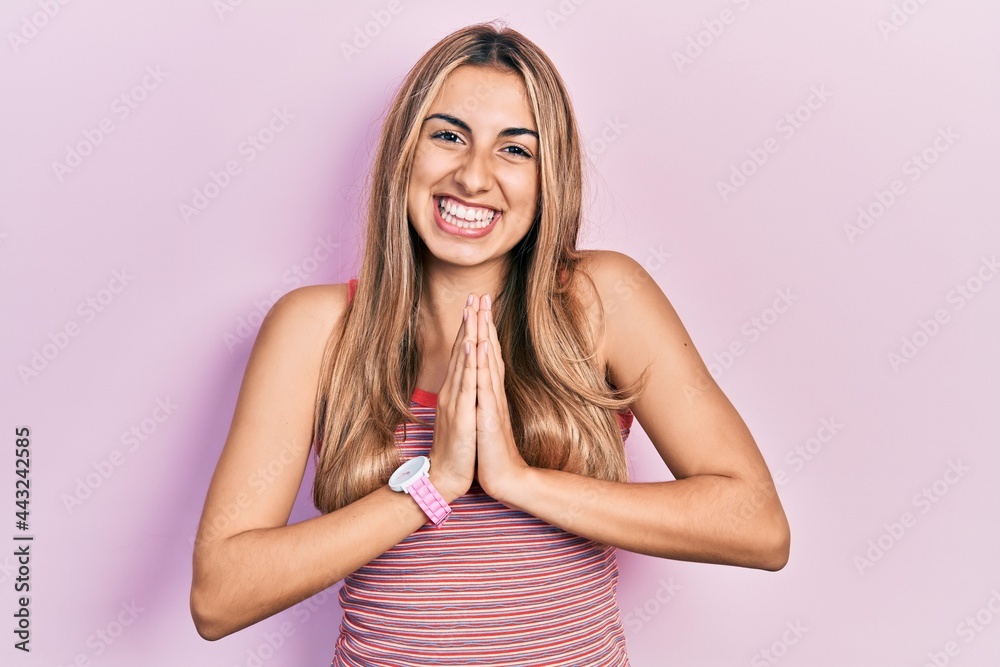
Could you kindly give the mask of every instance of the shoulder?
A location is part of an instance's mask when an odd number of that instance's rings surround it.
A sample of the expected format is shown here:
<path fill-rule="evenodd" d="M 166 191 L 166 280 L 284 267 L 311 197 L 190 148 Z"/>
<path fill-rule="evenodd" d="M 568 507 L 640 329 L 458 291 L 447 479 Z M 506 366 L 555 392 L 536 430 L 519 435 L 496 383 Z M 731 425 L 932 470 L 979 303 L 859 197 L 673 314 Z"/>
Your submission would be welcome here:
<path fill-rule="evenodd" d="M 592 279 L 593 285 L 606 309 L 613 308 L 624 296 L 629 295 L 638 285 L 652 280 L 644 267 L 631 257 L 621 252 L 609 250 L 587 250 L 579 266 Z"/>
<path fill-rule="evenodd" d="M 266 317 L 285 319 L 308 318 L 321 323 L 333 324 L 340 319 L 346 309 L 348 302 L 348 284 L 337 284 L 315 285 L 296 288 L 281 296 L 274 304 Z"/>
<path fill-rule="evenodd" d="M 265 317 L 257 339 L 295 352 L 314 352 L 323 346 L 343 316 L 348 304 L 348 287 L 345 283 L 299 287 L 281 296 L 272 306 Z"/>
<path fill-rule="evenodd" d="M 576 295 L 586 310 L 599 342 L 597 352 L 602 367 L 607 367 L 608 353 L 616 326 L 628 317 L 622 318 L 622 311 L 632 297 L 637 286 L 652 280 L 644 268 L 630 256 L 620 252 L 609 250 L 585 250 L 578 266 L 578 274 L 573 286 Z"/>
<path fill-rule="evenodd" d="M 655 295 L 663 299 L 663 293 L 645 268 L 638 262 L 624 253 L 608 250 L 590 250 L 585 252 L 580 264 L 580 269 L 587 279 L 577 281 L 577 294 L 582 301 L 595 307 L 599 305 L 602 312 L 612 320 L 625 314 L 642 314 L 637 302 Z"/>
<path fill-rule="evenodd" d="M 580 280 L 583 295 L 588 291 L 581 283 L 593 283 L 589 288 L 594 308 L 602 319 L 601 356 L 612 376 L 634 377 L 651 358 L 665 353 L 667 349 L 677 349 L 688 355 L 694 350 L 690 339 L 674 308 L 658 284 L 643 265 L 624 253 L 607 250 L 588 251 L 580 266 L 591 280 Z M 586 303 L 587 297 L 580 297 Z"/>

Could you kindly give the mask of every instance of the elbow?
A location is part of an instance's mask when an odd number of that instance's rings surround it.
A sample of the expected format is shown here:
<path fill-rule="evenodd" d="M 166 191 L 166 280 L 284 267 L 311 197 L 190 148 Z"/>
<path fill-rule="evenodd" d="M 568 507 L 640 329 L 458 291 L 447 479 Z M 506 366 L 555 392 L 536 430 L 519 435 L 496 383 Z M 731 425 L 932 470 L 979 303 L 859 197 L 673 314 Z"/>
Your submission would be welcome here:
<path fill-rule="evenodd" d="M 772 481 L 768 479 L 758 484 L 763 484 L 763 490 L 758 486 L 743 502 L 741 508 L 749 505 L 751 509 L 748 513 L 741 514 L 743 553 L 745 557 L 740 564 L 751 568 L 769 571 L 778 571 L 784 568 L 789 559 L 790 547 L 790 529 L 788 521 Z"/>
<path fill-rule="evenodd" d="M 756 567 L 760 569 L 773 572 L 783 569 L 788 562 L 790 550 L 790 528 L 783 511 L 779 507 L 776 511 L 776 517 L 771 521 L 772 527 L 765 532 L 766 538 L 762 539 L 760 543 L 759 562 Z"/>
<path fill-rule="evenodd" d="M 204 595 L 196 587 L 192 587 L 190 602 L 190 611 L 197 632 L 204 640 L 215 641 L 230 634 L 219 621 L 219 615 L 214 613 L 204 599 Z"/>
<path fill-rule="evenodd" d="M 239 630 L 242 626 L 235 625 L 233 610 L 227 607 L 225 579 L 220 579 L 220 567 L 224 568 L 224 564 L 214 560 L 215 548 L 210 549 L 206 543 L 199 543 L 194 550 L 192 580 L 189 602 L 191 616 L 198 635 L 208 641 L 217 641 Z"/>
<path fill-rule="evenodd" d="M 217 596 L 208 592 L 212 587 L 199 577 L 195 577 L 192 585 L 190 597 L 190 612 L 198 635 L 208 641 L 216 641 L 231 634 L 241 628 L 232 625 L 232 615 L 219 605 Z"/>

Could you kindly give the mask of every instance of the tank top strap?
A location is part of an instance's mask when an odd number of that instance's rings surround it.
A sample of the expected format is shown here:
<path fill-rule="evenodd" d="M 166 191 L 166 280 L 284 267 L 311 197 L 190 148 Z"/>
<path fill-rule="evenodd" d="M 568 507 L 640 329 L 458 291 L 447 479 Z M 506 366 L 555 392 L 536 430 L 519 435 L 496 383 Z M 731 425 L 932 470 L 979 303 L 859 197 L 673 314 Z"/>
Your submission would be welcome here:
<path fill-rule="evenodd" d="M 357 289 L 358 282 L 358 278 L 352 278 L 348 280 L 348 301 L 351 301 Z"/>

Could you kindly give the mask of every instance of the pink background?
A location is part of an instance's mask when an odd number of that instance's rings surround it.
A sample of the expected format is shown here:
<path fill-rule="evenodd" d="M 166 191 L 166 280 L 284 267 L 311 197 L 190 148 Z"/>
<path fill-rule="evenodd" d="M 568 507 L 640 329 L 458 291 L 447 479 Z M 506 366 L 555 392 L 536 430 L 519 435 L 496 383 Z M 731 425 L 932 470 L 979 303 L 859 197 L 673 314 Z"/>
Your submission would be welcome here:
<path fill-rule="evenodd" d="M 8 468 L 13 467 L 14 425 L 32 428 L 32 653 L 12 649 L 14 547 L 0 548 L 3 664 L 324 665 L 330 661 L 341 615 L 334 590 L 214 644 L 197 637 L 188 611 L 192 540 L 259 319 L 274 298 L 301 284 L 342 282 L 357 272 L 362 187 L 385 105 L 408 68 L 435 41 L 461 25 L 501 17 L 547 50 L 567 81 L 592 156 L 586 246 L 621 250 L 643 263 L 674 304 L 718 381 L 749 425 L 776 477 L 794 535 L 790 563 L 779 573 L 663 560 L 621 552 L 620 604 L 634 667 L 722 665 L 986 665 L 1000 657 L 1000 547 L 998 481 L 1000 293 L 996 207 L 1000 110 L 996 2 L 717 0 L 710 2 L 412 2 L 73 2 L 8 0 L 0 11 L 4 143 L 0 181 L 0 271 L 3 287 L 2 401 Z M 639 426 L 628 442 L 637 481 L 670 478 Z M 3 474 L 4 542 L 13 545 L 14 476 Z M 179 207 L 194 204 L 196 189 L 213 198 L 186 221 Z M 66 504 L 88 477 L 101 483 L 82 501 Z M 315 515 L 304 487 L 292 521 Z M 50 356 L 37 374 L 21 377 L 36 353 Z M 872 211 L 872 222 L 848 235 L 861 207 Z M 84 154 L 67 170 L 54 167 L 72 149 Z M 248 135 L 271 142 L 251 151 Z M 144 439 L 122 439 L 135 426 Z"/>

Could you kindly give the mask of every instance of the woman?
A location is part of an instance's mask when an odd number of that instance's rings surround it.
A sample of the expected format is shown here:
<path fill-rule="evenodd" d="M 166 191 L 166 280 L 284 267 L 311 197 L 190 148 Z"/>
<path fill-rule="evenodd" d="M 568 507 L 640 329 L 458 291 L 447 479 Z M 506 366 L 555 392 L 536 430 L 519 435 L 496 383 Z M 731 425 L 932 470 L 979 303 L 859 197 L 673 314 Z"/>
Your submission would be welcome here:
<path fill-rule="evenodd" d="M 333 665 L 628 665 L 616 598 L 617 572 L 613 547 L 661 557 L 778 570 L 788 560 L 789 528 L 766 466 L 741 417 L 715 384 L 671 305 L 643 267 L 621 253 L 576 249 L 582 201 L 580 139 L 567 92 L 553 65 L 538 47 L 513 30 L 477 24 L 453 33 L 434 46 L 410 71 L 386 118 L 372 175 L 365 250 L 359 277 L 347 284 L 297 288 L 278 301 L 264 320 L 249 361 L 228 438 L 211 484 L 195 547 L 191 607 L 198 632 L 215 640 L 288 608 L 341 580 L 344 615 Z M 629 484 L 623 443 L 635 415 L 677 481 Z M 321 516 L 286 526 L 313 442 L 316 446 L 315 503 Z"/>

